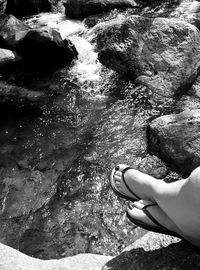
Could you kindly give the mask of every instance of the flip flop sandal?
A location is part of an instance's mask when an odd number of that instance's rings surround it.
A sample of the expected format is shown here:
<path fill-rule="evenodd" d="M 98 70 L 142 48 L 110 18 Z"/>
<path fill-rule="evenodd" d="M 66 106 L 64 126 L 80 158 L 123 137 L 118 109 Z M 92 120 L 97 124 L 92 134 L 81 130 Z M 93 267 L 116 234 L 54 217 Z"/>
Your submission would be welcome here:
<path fill-rule="evenodd" d="M 157 221 L 151 214 L 147 209 L 149 207 L 153 206 L 157 206 L 157 204 L 153 203 L 151 204 L 146 205 L 141 209 L 148 217 L 156 226 L 149 225 L 144 222 L 134 218 L 130 216 L 128 212 L 126 212 L 127 218 L 134 224 L 146 230 L 152 231 L 157 233 L 161 233 L 166 235 L 170 235 L 182 239 L 184 238 L 177 233 L 173 231 L 169 230 Z M 128 203 L 128 207 L 131 211 L 132 207 L 130 205 L 130 203 Z"/>
<path fill-rule="evenodd" d="M 122 178 L 123 182 L 127 189 L 135 198 L 130 197 L 127 195 L 118 190 L 114 183 L 113 178 L 114 172 L 119 170 L 119 166 L 118 166 L 116 167 L 115 167 L 112 171 L 110 179 L 110 184 L 113 191 L 119 196 L 125 199 L 129 200 L 133 202 L 137 200 L 141 200 L 141 198 L 133 192 L 126 182 L 124 175 L 126 171 L 130 170 L 128 169 L 133 169 L 133 168 L 128 166 L 120 172 L 122 172 Z"/>

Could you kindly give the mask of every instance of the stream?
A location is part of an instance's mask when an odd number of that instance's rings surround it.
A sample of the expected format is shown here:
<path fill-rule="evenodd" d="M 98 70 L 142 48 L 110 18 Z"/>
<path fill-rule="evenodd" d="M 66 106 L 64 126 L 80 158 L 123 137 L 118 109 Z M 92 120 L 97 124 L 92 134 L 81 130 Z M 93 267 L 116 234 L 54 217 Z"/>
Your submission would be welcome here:
<path fill-rule="evenodd" d="M 42 114 L 35 116 L 17 116 L 13 118 L 8 115 L 0 119 L 1 129 L 0 133 L 1 153 L 11 153 L 21 167 L 43 171 L 51 168 L 58 176 L 58 182 L 57 191 L 49 203 L 30 215 L 29 220 L 30 225 L 19 240 L 18 249 L 26 254 L 36 257 L 46 259 L 59 258 L 87 252 L 99 254 L 114 255 L 118 254 L 129 244 L 145 233 L 140 229 L 136 228 L 127 221 L 125 211 L 125 202 L 114 194 L 109 185 L 109 176 L 112 168 L 119 163 L 126 163 L 137 167 L 147 155 L 146 137 L 145 132 L 149 117 L 160 113 L 143 108 L 147 106 L 141 92 L 137 96 L 133 105 L 130 91 L 135 87 L 131 81 L 121 78 L 113 71 L 107 69 L 99 63 L 95 49 L 95 45 L 90 41 L 94 38 L 88 35 L 88 29 L 82 22 L 67 20 L 62 14 L 44 14 L 27 19 L 29 25 L 47 24 L 59 30 L 63 38 L 68 37 L 75 45 L 80 55 L 70 66 L 39 78 L 25 82 L 25 86 L 31 86 L 32 89 L 49 91 L 53 95 L 42 109 Z M 144 104 L 139 110 L 136 105 L 137 101 Z"/>

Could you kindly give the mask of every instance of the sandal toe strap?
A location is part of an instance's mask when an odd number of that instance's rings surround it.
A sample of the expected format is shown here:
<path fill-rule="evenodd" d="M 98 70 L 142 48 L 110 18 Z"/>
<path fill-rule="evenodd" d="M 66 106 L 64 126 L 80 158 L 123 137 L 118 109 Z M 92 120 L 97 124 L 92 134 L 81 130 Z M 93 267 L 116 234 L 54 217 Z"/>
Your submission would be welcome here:
<path fill-rule="evenodd" d="M 142 210 L 154 224 L 162 228 L 166 229 L 163 225 L 158 222 L 147 209 L 149 207 L 153 206 L 157 206 L 157 204 L 156 203 L 152 203 L 152 204 L 145 205 L 142 209 Z"/>

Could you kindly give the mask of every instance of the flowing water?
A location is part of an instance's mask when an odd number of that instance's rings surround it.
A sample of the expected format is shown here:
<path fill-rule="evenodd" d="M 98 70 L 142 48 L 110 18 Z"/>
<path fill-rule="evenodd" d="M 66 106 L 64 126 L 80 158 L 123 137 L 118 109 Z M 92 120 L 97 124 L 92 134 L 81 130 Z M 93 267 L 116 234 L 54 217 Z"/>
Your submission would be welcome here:
<path fill-rule="evenodd" d="M 30 25 L 38 24 L 43 25 L 47 24 L 59 30 L 63 38 L 68 37 L 75 45 L 80 55 L 71 65 L 45 77 L 31 81 L 32 88 L 41 90 L 46 89 L 53 93 L 49 101 L 43 108 L 43 112 L 40 116 L 8 118 L 1 121 L 1 130 L 0 139 L 18 161 L 21 167 L 43 171 L 50 169 L 59 175 L 57 193 L 46 206 L 30 216 L 31 224 L 19 241 L 19 249 L 26 254 L 42 258 L 58 258 L 85 252 L 115 255 L 122 251 L 124 247 L 139 237 L 142 233 L 126 220 L 124 201 L 113 194 L 109 186 L 109 174 L 114 165 L 120 163 L 134 164 L 136 167 L 147 154 L 145 131 L 149 114 L 146 110 L 140 111 L 132 104 L 129 96 L 130 90 L 134 88 L 133 83 L 120 77 L 112 71 L 105 68 L 99 63 L 95 49 L 95 44 L 91 43 L 92 37 L 87 37 L 88 29 L 82 22 L 66 20 L 65 16 L 58 14 L 45 14 L 27 20 Z M 56 91 L 61 94 L 55 95 Z"/>

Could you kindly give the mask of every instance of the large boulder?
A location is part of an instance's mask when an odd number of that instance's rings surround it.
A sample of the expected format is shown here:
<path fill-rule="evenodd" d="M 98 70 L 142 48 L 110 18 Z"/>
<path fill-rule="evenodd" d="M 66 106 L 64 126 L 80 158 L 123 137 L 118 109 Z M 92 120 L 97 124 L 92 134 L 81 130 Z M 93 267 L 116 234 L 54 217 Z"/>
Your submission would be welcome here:
<path fill-rule="evenodd" d="M 5 12 L 8 14 L 11 14 L 15 16 L 20 18 L 25 16 L 34 15 L 43 12 L 50 12 L 52 8 L 51 6 L 51 2 L 48 0 L 7 0 L 7 4 Z"/>
<path fill-rule="evenodd" d="M 77 57 L 78 53 L 75 47 L 70 40 L 63 40 L 59 32 L 49 27 L 44 27 L 46 28 L 31 30 L 27 33 L 25 37 L 20 40 L 17 47 L 17 51 L 21 54 L 23 58 L 26 62 L 31 64 L 33 68 L 42 68 L 44 67 L 49 68 L 56 67 L 61 65 L 70 63 L 73 59 Z"/>
<path fill-rule="evenodd" d="M 0 19 L 0 46 L 9 49 L 19 52 L 22 56 L 24 61 L 30 66 L 35 69 L 52 68 L 59 66 L 62 64 L 67 64 L 77 57 L 78 53 L 74 45 L 67 39 L 63 40 L 59 32 L 49 27 L 42 27 L 33 29 L 29 26 L 13 16 L 14 15 L 2 15 Z"/>
<path fill-rule="evenodd" d="M 167 115 L 158 118 L 151 122 L 148 129 L 148 134 L 150 150 L 158 154 L 171 164 L 171 166 L 177 168 L 184 174 L 188 174 L 195 168 L 200 165 L 200 110 L 198 109 L 196 110 L 190 110 L 184 111 L 178 114 Z"/>
<path fill-rule="evenodd" d="M 94 254 L 82 254 L 57 260 L 42 260 L 30 257 L 8 246 L 0 244 L 0 269 L 3 270 L 14 270 L 12 269 L 19 270 L 101 270 L 105 263 L 109 261 L 113 257 Z"/>
<path fill-rule="evenodd" d="M 99 56 L 100 61 L 105 65 L 116 70 L 121 74 L 128 74 L 138 84 L 147 87 L 150 96 L 160 100 L 167 99 L 186 90 L 194 81 L 198 72 L 200 64 L 200 37 L 198 29 L 194 26 L 186 22 L 177 19 L 157 18 L 153 19 L 134 15 L 127 18 L 124 16 L 119 16 L 115 19 L 96 26 L 93 31 L 97 33 Z"/>
<path fill-rule="evenodd" d="M 183 270 L 189 269 L 198 270 L 200 263 L 200 256 L 198 251 L 187 242 L 181 241 L 177 238 L 172 237 L 156 233 L 149 232 L 140 239 L 136 241 L 131 245 L 124 250 L 121 254 L 108 261 L 102 270 L 111 270 L 109 269 L 118 270 L 157 270 L 155 269 L 164 270 L 170 269 L 177 270 Z"/>
<path fill-rule="evenodd" d="M 92 15 L 108 11 L 114 9 L 123 9 L 132 8 L 136 5 L 134 0 L 84 0 L 66 0 L 65 4 L 64 2 L 66 16 L 70 17 L 71 18 L 84 18 L 90 15 Z"/>

